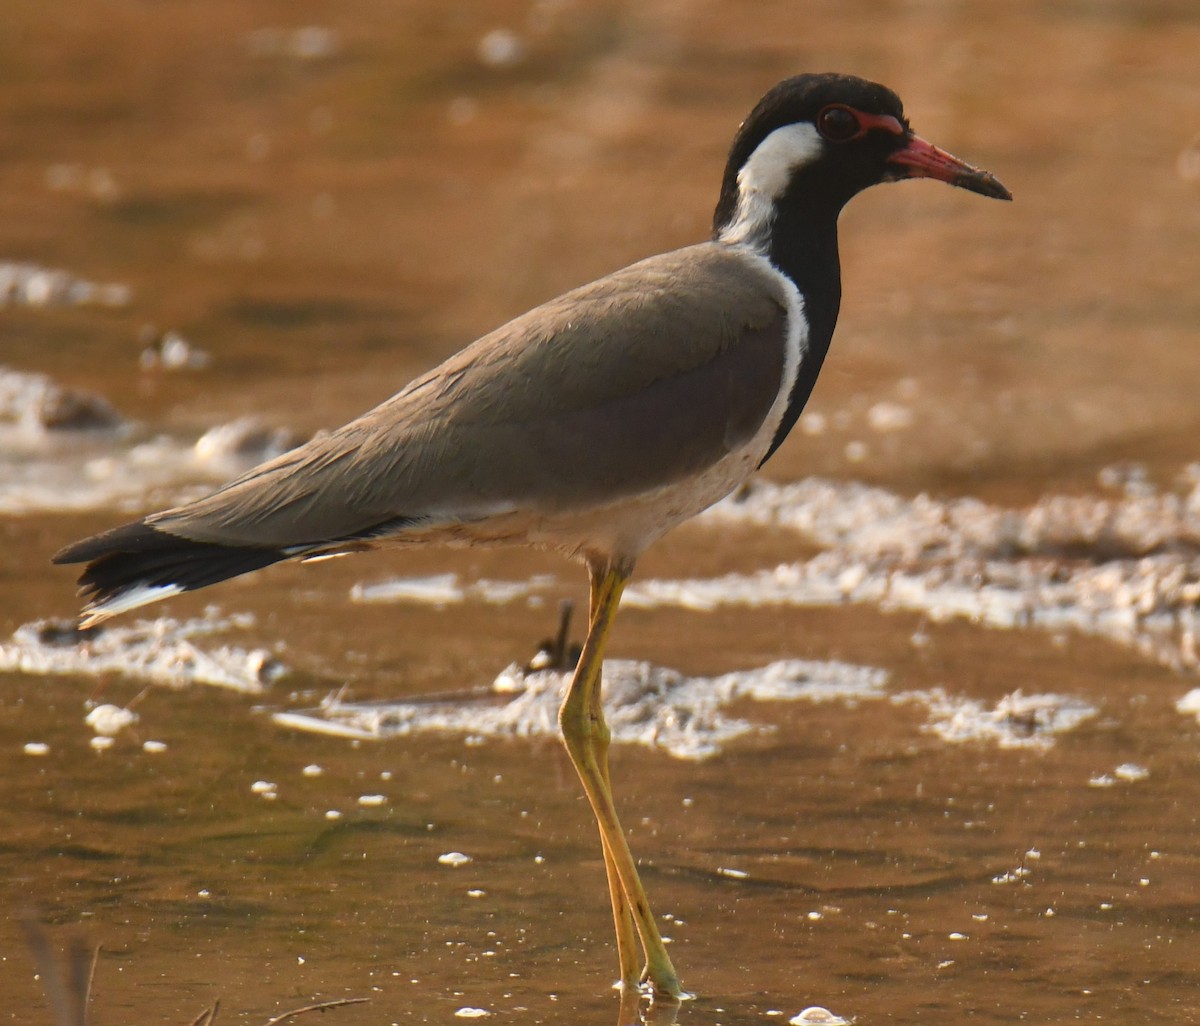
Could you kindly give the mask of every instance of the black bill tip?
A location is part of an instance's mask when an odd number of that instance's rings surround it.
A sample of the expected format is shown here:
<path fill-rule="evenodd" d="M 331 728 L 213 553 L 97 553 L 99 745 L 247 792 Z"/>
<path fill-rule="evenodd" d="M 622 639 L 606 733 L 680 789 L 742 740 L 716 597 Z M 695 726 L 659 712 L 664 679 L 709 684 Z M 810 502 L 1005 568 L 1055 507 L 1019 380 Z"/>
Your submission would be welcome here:
<path fill-rule="evenodd" d="M 1008 201 L 1012 200 L 1012 193 L 991 173 L 973 166 L 917 136 L 909 136 L 904 146 L 889 157 L 887 162 L 897 167 L 899 177 L 915 178 L 922 177 L 932 178 L 987 197 Z"/>

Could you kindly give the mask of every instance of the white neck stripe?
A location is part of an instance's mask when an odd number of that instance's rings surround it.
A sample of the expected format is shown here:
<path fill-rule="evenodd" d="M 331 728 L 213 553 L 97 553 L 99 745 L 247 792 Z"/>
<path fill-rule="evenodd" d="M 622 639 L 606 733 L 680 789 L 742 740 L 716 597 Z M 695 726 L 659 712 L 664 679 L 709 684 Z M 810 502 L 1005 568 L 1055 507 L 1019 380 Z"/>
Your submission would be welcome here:
<path fill-rule="evenodd" d="M 746 243 L 760 250 L 765 249 L 767 235 L 775 214 L 775 203 L 784 193 L 797 170 L 816 161 L 823 154 L 825 145 L 812 123 L 800 122 L 784 126 L 771 132 L 754 150 L 738 172 L 738 202 L 733 218 L 720 230 L 719 239 L 727 243 Z"/>

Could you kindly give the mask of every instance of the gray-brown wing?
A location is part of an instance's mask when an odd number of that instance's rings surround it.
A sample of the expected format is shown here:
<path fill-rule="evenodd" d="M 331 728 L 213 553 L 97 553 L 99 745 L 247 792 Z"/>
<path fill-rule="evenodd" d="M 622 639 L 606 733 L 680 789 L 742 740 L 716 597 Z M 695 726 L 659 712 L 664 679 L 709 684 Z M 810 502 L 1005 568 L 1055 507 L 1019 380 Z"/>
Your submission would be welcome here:
<path fill-rule="evenodd" d="M 286 547 L 370 535 L 389 525 L 470 520 L 519 507 L 550 511 L 584 507 L 666 484 L 710 465 L 754 435 L 778 395 L 784 373 L 786 300 L 775 278 L 719 244 L 706 244 L 648 259 L 545 304 L 484 337 L 357 420 L 255 469 L 207 498 L 149 518 L 154 527 L 201 541 Z"/>

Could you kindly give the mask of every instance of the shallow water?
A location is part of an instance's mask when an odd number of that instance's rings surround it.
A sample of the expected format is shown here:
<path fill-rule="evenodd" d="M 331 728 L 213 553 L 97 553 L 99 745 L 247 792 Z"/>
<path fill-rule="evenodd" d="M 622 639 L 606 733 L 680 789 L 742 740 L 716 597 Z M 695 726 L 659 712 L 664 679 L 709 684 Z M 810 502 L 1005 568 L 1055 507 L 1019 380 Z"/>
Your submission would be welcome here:
<path fill-rule="evenodd" d="M 563 751 L 486 689 L 555 630 L 559 601 L 583 599 L 582 572 L 542 553 L 422 552 L 277 568 L 124 621 L 79 645 L 36 623 L 74 615 L 71 574 L 47 561 L 67 541 L 206 488 L 275 448 L 358 413 L 464 342 L 530 304 L 637 257 L 704 237 L 728 136 L 767 84 L 800 69 L 845 68 L 894 85 L 919 133 L 995 172 L 1017 196 L 1011 207 L 920 182 L 859 197 L 842 219 L 845 298 L 838 336 L 809 411 L 756 490 L 670 536 L 644 559 L 611 646 L 663 695 L 651 707 L 708 744 L 682 751 L 630 701 L 631 743 L 614 748 L 614 785 L 646 883 L 689 989 L 681 1023 L 782 1023 L 814 1004 L 860 1023 L 1195 1021 L 1200 1015 L 1195 699 L 1197 570 L 1200 169 L 1200 10 L 1185 0 L 938 5 L 555 2 L 300 8 L 224 0 L 188 9 L 121 0 L 58 18 L 51 5 L 17 0 L 0 9 L 0 762 L 5 786 L 0 828 L 0 1022 L 51 1022 L 16 916 L 35 908 L 60 946 L 79 933 L 102 947 L 94 983 L 94 1021 L 187 1023 L 219 997 L 219 1020 L 252 1023 L 317 1000 L 366 995 L 372 1003 L 329 1010 L 330 1022 L 446 1022 L 473 1008 L 497 1022 L 614 1022 L 612 933 L 595 830 Z M 338 702 L 402 701 L 416 730 L 368 741 L 288 729 L 276 714 L 327 709 Z M 871 686 L 813 698 L 778 682 L 795 660 L 845 667 Z M 729 683 L 773 679 L 771 700 Z M 109 705 L 108 736 L 84 720 Z M 445 713 L 480 708 L 466 728 Z"/>

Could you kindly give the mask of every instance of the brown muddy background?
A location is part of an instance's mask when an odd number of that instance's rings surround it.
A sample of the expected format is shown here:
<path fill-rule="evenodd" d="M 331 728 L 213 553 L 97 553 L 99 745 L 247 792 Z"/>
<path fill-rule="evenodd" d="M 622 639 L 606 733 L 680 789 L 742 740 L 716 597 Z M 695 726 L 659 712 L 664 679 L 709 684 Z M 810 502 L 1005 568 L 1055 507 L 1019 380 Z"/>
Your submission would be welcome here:
<path fill-rule="evenodd" d="M 795 433 L 767 470 L 779 482 L 816 474 L 1023 507 L 1048 494 L 1091 494 L 1104 467 L 1134 461 L 1164 487 L 1200 454 L 1200 9 L 1192 0 L 758 3 L 672 2 L 295 3 L 5 0 L 0 9 L 0 261 L 28 261 L 134 290 L 123 309 L 0 307 L 0 363 L 103 394 L 128 418 L 188 436 L 248 412 L 303 433 L 336 424 L 380 400 L 428 365 L 527 306 L 638 257 L 705 237 L 728 139 L 750 106 L 773 81 L 801 70 L 850 70 L 896 88 L 919 134 L 997 173 L 1017 197 L 1010 207 L 923 182 L 878 189 L 854 202 L 842 220 L 845 299 L 836 343 L 811 404 L 827 430 Z M 917 713 L 885 703 L 763 706 L 747 712 L 780 728 L 699 764 L 636 747 L 616 751 L 614 776 L 631 841 L 688 988 L 682 1023 L 778 1023 L 816 1003 L 862 1023 L 1194 1021 L 1200 1016 L 1200 773 L 1197 724 L 1173 708 L 1192 681 L 1107 640 L 998 630 L 857 606 L 813 609 L 627 610 L 610 652 L 706 675 L 794 656 L 886 667 L 896 688 L 945 687 L 989 702 L 1015 689 L 1085 696 L 1101 714 L 1045 751 L 947 744 L 921 730 Z M 595 831 L 564 756 L 553 743 L 424 737 L 369 746 L 281 731 L 245 696 L 195 688 L 146 694 L 136 731 L 97 755 L 82 720 L 89 698 L 127 704 L 142 688 L 121 676 L 0 676 L 0 1022 L 51 1022 L 14 917 L 34 905 L 60 944 L 77 933 L 102 946 L 93 996 L 96 1023 L 185 1023 L 220 997 L 220 1021 L 254 1023 L 311 1000 L 369 995 L 371 1004 L 328 1012 L 330 1023 L 451 1022 L 460 1007 L 486 1008 L 495 1022 L 612 1022 L 612 936 Z M 359 697 L 407 696 L 485 683 L 552 629 L 553 608 L 351 605 L 352 583 L 453 570 L 468 579 L 554 574 L 563 595 L 583 596 L 581 573 L 543 554 L 435 552 L 282 568 L 171 604 L 172 616 L 195 615 L 209 603 L 258 617 L 239 644 L 281 645 L 295 673 L 265 704 L 350 683 Z M 123 515 L 101 510 L 0 517 L 0 632 L 75 610 L 71 572 L 47 566 L 54 549 Z M 682 528 L 643 560 L 642 577 L 702 577 L 797 557 L 791 533 Z M 171 375 L 138 370 L 145 327 L 176 331 L 212 355 L 208 370 Z M 907 430 L 871 435 L 866 412 L 884 400 L 912 408 Z M 497 28 L 514 32 L 522 51 L 511 65 L 482 59 L 481 44 Z M 1132 761 L 1150 774 L 1131 786 L 1089 787 L 1089 779 Z M 458 870 L 437 863 L 452 849 L 474 858 Z M 274 802 L 250 793 L 258 779 L 277 782 Z M 362 793 L 386 793 L 386 807 L 358 809 Z M 992 882 L 1023 864 L 1030 871 L 1017 885 Z M 44 758 L 22 753 L 31 739 L 51 745 Z"/>

